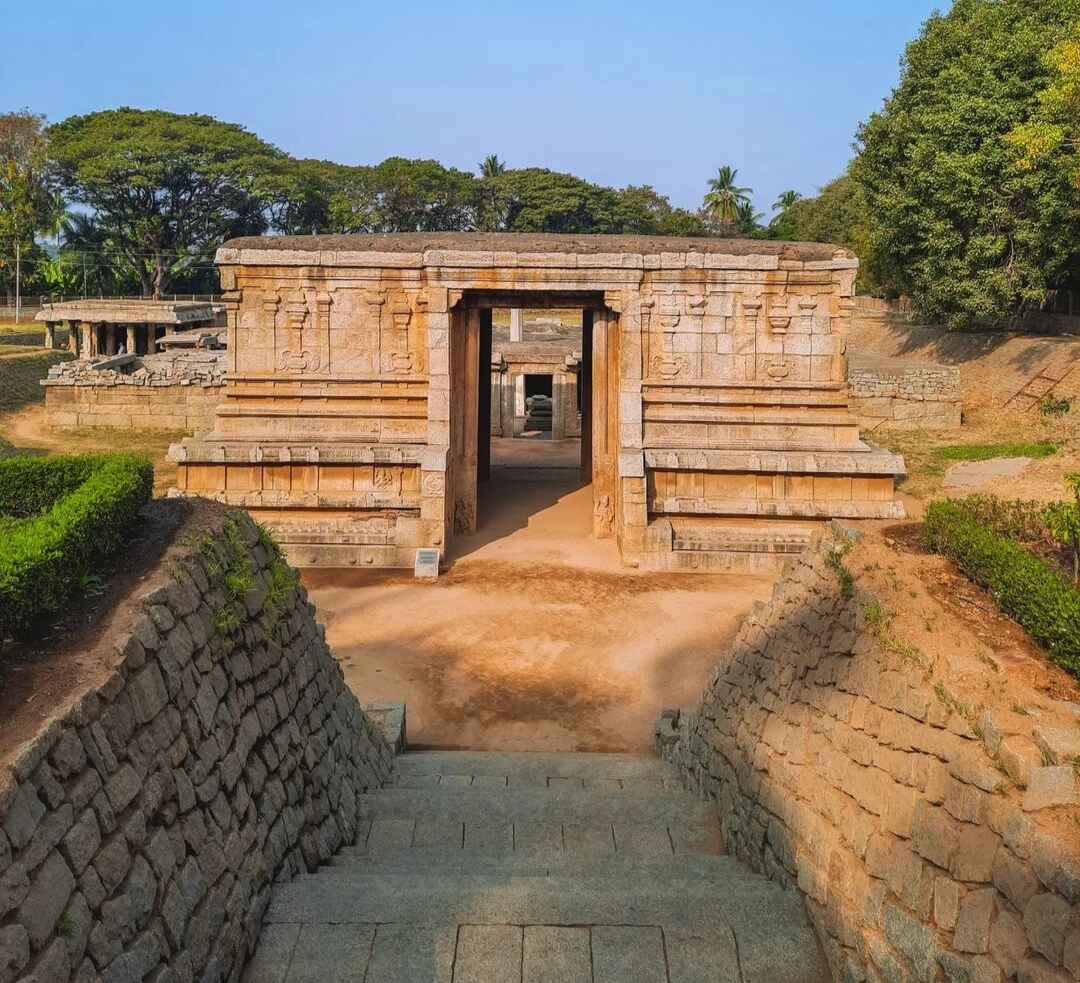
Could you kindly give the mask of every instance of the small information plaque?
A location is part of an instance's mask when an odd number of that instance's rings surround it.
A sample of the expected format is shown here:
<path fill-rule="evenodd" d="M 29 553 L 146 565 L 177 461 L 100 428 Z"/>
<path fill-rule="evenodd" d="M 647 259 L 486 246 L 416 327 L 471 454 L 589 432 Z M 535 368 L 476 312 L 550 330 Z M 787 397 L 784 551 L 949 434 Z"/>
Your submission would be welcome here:
<path fill-rule="evenodd" d="M 440 550 L 432 548 L 423 548 L 416 551 L 414 570 L 414 578 L 418 580 L 437 580 L 439 575 Z"/>

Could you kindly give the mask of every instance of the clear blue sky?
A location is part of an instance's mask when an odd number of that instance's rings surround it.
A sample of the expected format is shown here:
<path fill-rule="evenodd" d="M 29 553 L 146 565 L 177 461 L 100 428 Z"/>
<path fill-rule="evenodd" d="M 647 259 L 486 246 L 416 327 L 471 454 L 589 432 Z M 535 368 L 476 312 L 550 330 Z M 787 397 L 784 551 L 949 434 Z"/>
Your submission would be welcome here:
<path fill-rule="evenodd" d="M 0 82 L 0 111 L 27 107 L 53 120 L 119 105 L 205 113 L 245 126 L 295 156 L 371 164 L 391 155 L 430 157 L 470 171 L 485 154 L 495 152 L 511 166 L 545 166 L 609 185 L 651 184 L 679 205 L 698 206 L 707 180 L 723 162 L 736 166 L 762 212 L 788 186 L 809 194 L 844 169 L 858 123 L 878 107 L 897 80 L 899 56 L 926 17 L 949 0 L 716 0 L 507 3 L 352 2 L 345 0 L 191 0 L 171 5 L 134 0 L 56 0 L 16 4 L 6 15 Z"/>

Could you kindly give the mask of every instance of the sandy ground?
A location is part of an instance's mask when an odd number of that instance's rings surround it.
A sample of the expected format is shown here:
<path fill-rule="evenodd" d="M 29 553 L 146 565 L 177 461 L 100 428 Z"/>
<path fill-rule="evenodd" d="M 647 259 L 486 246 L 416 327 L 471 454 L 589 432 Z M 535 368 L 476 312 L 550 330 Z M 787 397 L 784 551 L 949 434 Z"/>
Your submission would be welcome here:
<path fill-rule="evenodd" d="M 730 641 L 747 611 L 771 592 L 771 577 L 641 574 L 621 567 L 614 542 L 591 539 L 591 490 L 558 466 L 522 472 L 526 457 L 522 444 L 495 449 L 495 466 L 491 482 L 482 488 L 480 532 L 456 541 L 450 569 L 435 585 L 418 585 L 404 572 L 306 570 L 304 577 L 350 685 L 363 701 L 390 700 L 407 702 L 409 739 L 414 745 L 511 750 L 649 751 L 652 746 L 654 721 L 660 709 L 697 703 L 719 651 Z M 549 462 L 575 458 L 576 440 L 545 447 Z"/>

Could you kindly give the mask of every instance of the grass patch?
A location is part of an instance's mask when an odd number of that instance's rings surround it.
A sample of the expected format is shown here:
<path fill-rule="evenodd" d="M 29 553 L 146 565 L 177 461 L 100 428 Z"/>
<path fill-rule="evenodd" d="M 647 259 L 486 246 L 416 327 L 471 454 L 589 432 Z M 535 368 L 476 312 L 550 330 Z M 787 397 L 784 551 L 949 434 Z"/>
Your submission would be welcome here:
<path fill-rule="evenodd" d="M 153 467 L 148 460 L 130 455 L 102 456 L 14 457 L 0 461 L 0 514 L 5 520 L 6 531 L 0 541 L 0 639 L 28 632 L 40 618 L 58 610 L 67 599 L 94 579 L 93 569 L 120 547 L 135 525 L 138 512 L 149 499 L 153 483 Z"/>
<path fill-rule="evenodd" d="M 51 366 L 70 360 L 73 356 L 69 352 L 35 349 L 5 355 L 6 349 L 0 346 L 0 412 L 11 412 L 44 399 L 44 389 L 38 384 L 46 377 Z"/>
<path fill-rule="evenodd" d="M 855 591 L 854 578 L 851 572 L 846 566 L 844 562 L 847 553 L 850 549 L 850 543 L 843 547 L 829 549 L 826 555 L 826 562 L 836 575 L 839 583 L 841 596 L 845 599 L 853 599 Z"/>
<path fill-rule="evenodd" d="M 933 448 L 932 453 L 935 458 L 944 461 L 982 461 L 998 458 L 1028 457 L 1038 459 L 1050 457 L 1060 449 L 1060 444 L 1048 441 L 1020 442 L 950 445 Z"/>
<path fill-rule="evenodd" d="M 974 581 L 989 591 L 1002 611 L 1023 627 L 1047 652 L 1051 660 L 1080 679 L 1080 593 L 1053 566 L 1015 542 L 995 533 L 958 501 L 934 502 L 927 511 L 923 537 L 929 548 L 951 559 Z"/>

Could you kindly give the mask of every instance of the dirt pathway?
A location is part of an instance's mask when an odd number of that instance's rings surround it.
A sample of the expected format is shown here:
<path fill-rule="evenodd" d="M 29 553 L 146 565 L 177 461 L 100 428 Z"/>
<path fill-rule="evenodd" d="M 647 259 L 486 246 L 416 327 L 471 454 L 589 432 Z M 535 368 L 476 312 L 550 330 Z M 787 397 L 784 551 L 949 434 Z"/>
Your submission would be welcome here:
<path fill-rule="evenodd" d="M 614 542 L 591 540 L 591 491 L 562 475 L 532 480 L 493 479 L 481 501 L 482 530 L 456 543 L 454 567 L 434 585 L 418 586 L 407 573 L 308 571 L 303 574 L 351 686 L 365 700 L 404 700 L 408 705 L 410 741 L 421 745 L 510 750 L 648 751 L 652 746 L 654 721 L 661 708 L 692 705 L 700 696 L 712 666 L 752 605 L 770 594 L 771 577 L 644 574 L 622 568 Z"/>

